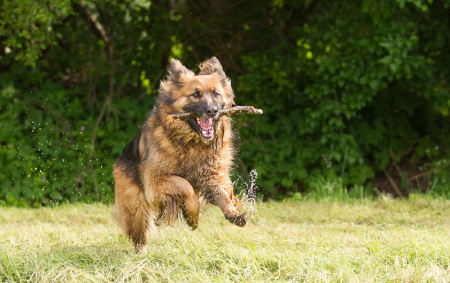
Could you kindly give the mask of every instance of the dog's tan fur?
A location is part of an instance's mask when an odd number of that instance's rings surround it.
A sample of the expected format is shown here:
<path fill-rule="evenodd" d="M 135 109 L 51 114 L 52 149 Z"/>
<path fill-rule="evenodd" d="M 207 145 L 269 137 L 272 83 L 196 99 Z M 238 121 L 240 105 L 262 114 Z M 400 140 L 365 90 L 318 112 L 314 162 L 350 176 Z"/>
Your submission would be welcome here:
<path fill-rule="evenodd" d="M 201 198 L 219 207 L 230 222 L 239 226 L 246 225 L 246 214 L 239 212 L 236 206 L 230 174 L 234 153 L 231 120 L 229 116 L 219 116 L 214 123 L 214 138 L 206 139 L 193 129 L 188 122 L 168 118 L 169 114 L 185 113 L 187 107 L 199 109 L 205 105 L 222 109 L 234 106 L 234 96 L 230 80 L 226 76 L 219 61 L 214 57 L 199 65 L 200 71 L 197 76 L 176 60 L 171 61 L 168 77 L 161 82 L 157 104 L 143 125 L 140 132 L 126 147 L 114 166 L 115 192 L 115 202 L 114 215 L 119 224 L 134 243 L 136 252 L 142 252 L 147 244 L 149 234 L 153 232 L 156 226 L 166 223 L 170 224 L 177 220 L 180 210 L 191 229 L 197 229 Z"/>

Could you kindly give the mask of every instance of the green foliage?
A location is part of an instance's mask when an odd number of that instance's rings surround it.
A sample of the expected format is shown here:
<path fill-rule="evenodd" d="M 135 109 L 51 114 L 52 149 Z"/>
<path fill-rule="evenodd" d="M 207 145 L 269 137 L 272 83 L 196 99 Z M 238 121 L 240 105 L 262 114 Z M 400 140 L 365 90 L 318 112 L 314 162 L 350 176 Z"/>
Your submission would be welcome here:
<path fill-rule="evenodd" d="M 308 179 L 307 186 L 308 184 L 306 199 L 312 199 L 318 201 L 324 201 L 330 200 L 335 201 L 346 202 L 354 200 L 364 200 L 371 199 L 374 195 L 375 192 L 373 188 L 369 187 L 365 187 L 361 185 L 355 185 L 351 188 L 347 188 L 343 182 L 342 178 L 338 177 L 330 177 L 326 178 L 322 176 L 317 177 L 312 177 Z"/>
<path fill-rule="evenodd" d="M 236 128 L 239 134 L 236 174 L 243 176 L 257 168 L 260 191 L 267 197 L 290 196 L 335 180 L 342 193 L 353 193 L 346 188 L 370 188 L 370 183 L 392 164 L 391 149 L 397 162 L 407 160 L 429 178 L 426 187 L 436 194 L 449 197 L 450 163 L 450 95 L 448 79 L 450 75 L 450 56 L 446 49 L 450 44 L 450 27 L 447 18 L 450 0 L 430 1 L 410 0 L 386 1 L 361 0 L 356 2 L 336 1 L 328 4 L 321 1 L 198 1 L 52 1 L 7 0 L 0 3 L 0 163 L 0 204 L 35 206 L 70 201 L 113 201 L 112 165 L 125 145 L 136 133 L 153 105 L 159 81 L 164 75 L 169 58 L 178 58 L 190 67 L 213 55 L 218 57 L 235 87 L 237 104 L 255 106 L 264 110 L 264 116 L 236 116 Z M 402 182 L 411 177 L 405 170 Z M 401 155 L 413 148 L 405 158 Z"/>
<path fill-rule="evenodd" d="M 111 145 L 107 143 L 102 144 L 104 152 L 97 152 L 94 157 L 90 157 L 92 126 L 91 118 L 83 112 L 83 108 L 79 100 L 69 100 L 67 91 L 62 90 L 60 85 L 46 81 L 41 86 L 41 90 L 24 94 L 22 89 L 9 85 L 3 89 L 2 94 L 5 99 L 1 100 L 0 107 L 2 111 L 0 124 L 1 132 L 0 142 L 2 146 L 0 155 L 3 169 L 0 173 L 1 186 L 0 197 L 3 203 L 18 205 L 32 204 L 37 205 L 79 200 L 83 201 L 102 200 L 107 201 L 110 188 L 111 182 L 102 182 L 92 191 L 94 178 L 108 179 L 111 169 L 109 164 L 113 161 L 110 152 Z M 105 135 L 99 132 L 99 136 Z"/>
<path fill-rule="evenodd" d="M 66 0 L 58 1 L 50 1 L 49 6 L 45 5 L 41 2 L 32 0 L 3 0 L 0 5 L 0 36 L 4 45 L 16 52 L 15 59 L 23 61 L 25 64 L 34 66 L 37 59 L 48 46 L 56 44 L 57 39 L 62 37 L 60 31 L 54 30 L 55 26 L 61 24 L 61 20 L 69 15 L 72 10 L 70 7 L 70 1 Z"/>
<path fill-rule="evenodd" d="M 450 59 L 439 50 L 443 41 L 449 43 L 448 22 L 445 30 L 438 26 L 431 27 L 417 20 L 417 12 L 430 23 L 439 13 L 441 2 L 419 12 L 406 3 L 362 1 L 359 6 L 353 3 L 338 3 L 323 15 L 318 14 L 306 24 L 293 28 L 291 39 L 296 39 L 296 45 L 279 44 L 276 48 L 243 57 L 248 72 L 240 77 L 238 93 L 247 93 L 243 102 L 257 105 L 265 110 L 265 115 L 249 126 L 255 131 L 241 130 L 243 138 L 241 150 L 243 162 L 258 167 L 260 175 L 267 177 L 260 184 L 268 192 L 276 193 L 275 183 L 296 192 L 299 182 L 307 182 L 307 176 L 324 174 L 330 169 L 343 178 L 344 184 L 363 184 L 388 166 L 391 160 L 389 149 L 399 154 L 406 151 L 414 140 L 429 141 L 442 149 L 438 154 L 417 159 L 444 163 L 448 158 L 449 139 L 445 138 L 449 133 L 448 101 L 450 94 L 445 78 L 450 70 L 443 62 Z M 434 167 L 447 177 L 450 171 Z M 436 37 L 425 39 L 430 32 Z M 416 6 L 426 4 L 413 1 Z"/>
<path fill-rule="evenodd" d="M 156 85 L 150 82 L 145 70 L 155 70 L 150 77 L 161 76 L 158 72 L 166 68 L 166 61 L 161 68 L 160 57 L 162 51 L 171 46 L 170 37 L 167 43 L 158 45 L 162 49 L 148 48 L 155 40 L 141 31 L 143 26 L 150 21 L 146 15 L 150 8 L 149 3 L 132 2 L 128 3 L 90 3 L 77 9 L 89 9 L 94 18 L 104 20 L 102 29 L 114 46 L 111 54 L 103 37 L 94 36 L 98 31 L 87 32 L 91 27 L 80 14 L 73 11 L 70 2 L 64 13 L 59 11 L 63 6 L 61 1 L 52 1 L 46 6 L 25 1 L 3 2 L 2 14 L 8 14 L 0 34 L 10 38 L 3 41 L 1 46 L 12 51 L 1 53 L 0 68 L 2 72 L 0 79 L 0 131 L 0 160 L 3 168 L 0 174 L 0 204 L 28 206 L 50 205 L 62 202 L 82 201 L 87 202 L 98 201 L 113 202 L 112 165 L 121 152 L 124 146 L 138 131 L 153 103 Z M 20 44 L 16 41 L 28 39 L 15 36 L 13 31 L 26 29 L 26 24 L 44 27 L 40 17 L 20 23 L 15 23 L 14 13 L 26 17 L 34 16 L 20 10 L 9 14 L 17 5 L 39 5 L 34 11 L 48 18 L 45 22 L 52 26 L 49 33 L 38 30 L 27 43 Z M 45 50 L 45 54 L 41 54 L 32 43 L 39 40 L 41 50 Z M 163 19 L 167 14 L 155 7 L 154 11 Z M 154 26 L 156 32 L 164 25 Z M 130 28 L 126 33 L 122 31 L 122 27 Z M 132 90 L 132 97 L 125 94 Z M 144 97 L 146 103 L 139 103 Z"/>

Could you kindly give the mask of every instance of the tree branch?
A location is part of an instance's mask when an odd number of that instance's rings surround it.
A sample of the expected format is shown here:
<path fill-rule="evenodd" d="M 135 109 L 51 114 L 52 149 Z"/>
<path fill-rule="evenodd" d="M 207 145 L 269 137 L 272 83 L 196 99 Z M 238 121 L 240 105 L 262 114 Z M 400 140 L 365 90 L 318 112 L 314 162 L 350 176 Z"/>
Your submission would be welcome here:
<path fill-rule="evenodd" d="M 389 148 L 389 152 L 392 160 L 392 164 L 395 168 L 398 174 L 402 181 L 403 179 L 404 181 L 403 173 L 401 169 L 397 163 L 395 159 L 395 155 L 392 149 L 393 148 Z M 408 181 L 408 186 L 406 188 L 408 192 L 408 195 L 410 192 L 409 187 L 409 183 Z M 401 159 L 400 160 L 401 162 Z"/>
<path fill-rule="evenodd" d="M 449 164 L 444 165 L 434 169 L 421 173 L 418 174 L 410 177 L 409 176 L 408 181 L 411 181 L 415 179 L 420 179 L 418 178 L 424 177 L 434 172 L 434 171 L 442 169 L 446 167 L 450 166 L 450 162 Z"/>
<path fill-rule="evenodd" d="M 388 180 L 388 181 L 393 188 L 397 195 L 401 198 L 403 198 L 403 195 L 401 191 L 398 187 L 395 182 L 387 171 L 385 171 L 387 170 L 383 171 L 385 175 Z"/>
<path fill-rule="evenodd" d="M 108 46 L 110 43 L 110 41 L 105 30 L 102 25 L 97 19 L 91 11 L 87 5 L 85 5 L 85 1 L 83 0 L 80 4 L 76 3 L 73 1 L 71 1 L 72 8 L 76 11 L 81 14 L 84 19 L 87 23 L 92 32 L 100 39 L 102 39 Z"/>

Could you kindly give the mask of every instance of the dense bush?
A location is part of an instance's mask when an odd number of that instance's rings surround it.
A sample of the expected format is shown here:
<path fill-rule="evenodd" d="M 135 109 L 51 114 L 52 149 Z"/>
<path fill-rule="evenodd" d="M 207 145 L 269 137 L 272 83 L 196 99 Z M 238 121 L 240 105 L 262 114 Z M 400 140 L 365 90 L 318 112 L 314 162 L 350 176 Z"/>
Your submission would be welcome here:
<path fill-rule="evenodd" d="M 392 159 L 390 149 L 399 163 L 401 154 L 406 152 L 411 145 L 415 146 L 408 156 L 419 167 L 425 160 L 427 169 L 433 168 L 441 174 L 438 181 L 444 188 L 450 176 L 448 170 L 439 170 L 448 158 L 450 126 L 449 114 L 450 100 L 447 78 L 450 74 L 448 53 L 439 51 L 450 42 L 450 26 L 443 13 L 448 13 L 448 3 L 435 3 L 430 7 L 419 1 L 405 6 L 404 2 L 384 1 L 378 2 L 362 1 L 359 6 L 354 3 L 335 3 L 332 8 L 316 15 L 303 26 L 292 28 L 290 39 L 295 41 L 296 45 L 284 43 L 264 52 L 242 56 L 247 72 L 240 76 L 238 93 L 246 93 L 248 100 L 265 109 L 265 115 L 251 127 L 255 131 L 242 131 L 246 141 L 241 148 L 243 162 L 259 169 L 259 174 L 266 177 L 260 183 L 269 191 L 274 192 L 274 182 L 285 188 L 297 187 L 311 175 L 330 174 L 330 179 L 340 175 L 347 184 L 363 184 L 388 168 Z"/>
<path fill-rule="evenodd" d="M 280 197 L 304 191 L 321 179 L 342 180 L 343 185 L 362 185 L 405 195 L 413 189 L 430 190 L 449 197 L 450 101 L 450 55 L 445 48 L 450 45 L 449 0 L 433 1 L 372 1 L 217 1 L 85 1 L 48 1 L 47 5 L 31 0 L 7 0 L 0 3 L 0 162 L 0 203 L 16 205 L 46 205 L 63 201 L 113 201 L 111 167 L 126 143 L 135 135 L 153 104 L 160 79 L 164 76 L 168 60 L 176 56 L 191 68 L 209 56 L 217 56 L 232 79 L 238 104 L 258 106 L 266 113 L 260 117 L 236 116 L 239 152 L 235 175 L 246 176 L 251 169 L 258 169 L 258 184 L 265 196 Z"/>

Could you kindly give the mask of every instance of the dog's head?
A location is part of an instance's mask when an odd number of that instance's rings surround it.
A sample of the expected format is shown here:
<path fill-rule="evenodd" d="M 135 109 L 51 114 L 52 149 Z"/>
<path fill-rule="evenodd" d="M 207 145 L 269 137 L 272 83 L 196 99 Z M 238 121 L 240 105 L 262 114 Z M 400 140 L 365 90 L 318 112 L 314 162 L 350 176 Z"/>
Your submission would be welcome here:
<path fill-rule="evenodd" d="M 220 63 L 214 56 L 199 65 L 200 72 L 196 75 L 190 70 L 181 64 L 178 60 L 172 59 L 168 70 L 169 74 L 167 78 L 161 82 L 159 93 L 159 103 L 163 104 L 166 109 L 170 109 L 171 114 L 186 113 L 190 112 L 195 114 L 196 118 L 186 121 L 190 125 L 191 129 L 199 135 L 203 141 L 208 142 L 214 139 L 220 119 L 219 110 L 232 107 L 234 104 L 234 94 L 231 85 L 230 79 L 226 76 Z"/>

